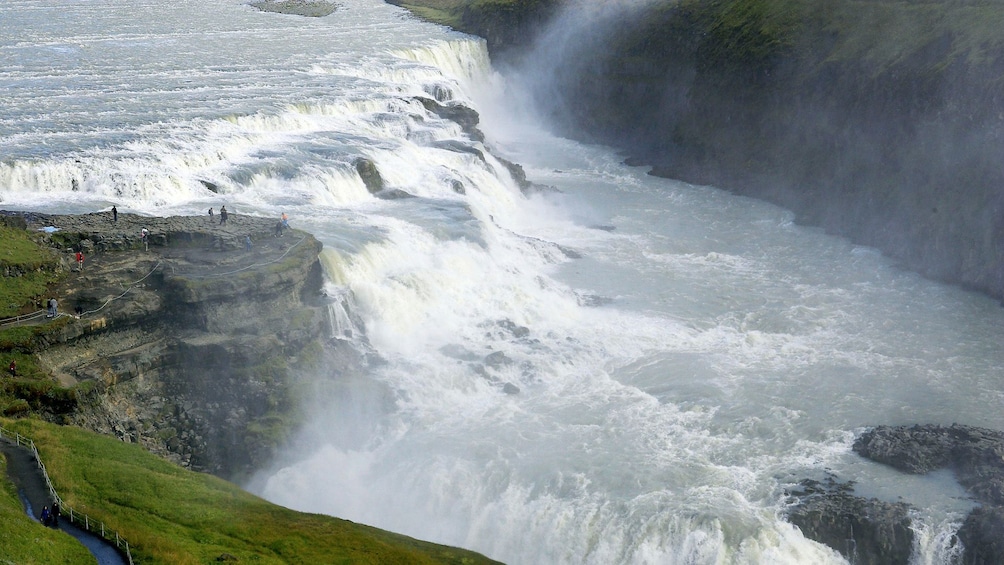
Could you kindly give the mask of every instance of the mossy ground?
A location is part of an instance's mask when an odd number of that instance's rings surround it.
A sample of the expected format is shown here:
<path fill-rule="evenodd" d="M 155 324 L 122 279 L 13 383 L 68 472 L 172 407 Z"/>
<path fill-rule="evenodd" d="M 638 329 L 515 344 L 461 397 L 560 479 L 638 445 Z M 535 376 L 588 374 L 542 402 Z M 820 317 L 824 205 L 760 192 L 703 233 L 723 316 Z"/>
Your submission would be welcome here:
<path fill-rule="evenodd" d="M 67 318 L 52 320 L 42 318 L 41 322 L 28 325 L 13 324 L 0 327 L 0 390 L 0 414 L 15 415 L 41 410 L 60 412 L 73 405 L 74 396 L 71 390 L 59 386 L 50 374 L 39 365 L 35 354 L 45 341 L 67 323 Z M 57 252 L 43 243 L 39 237 L 24 229 L 0 225 L 0 319 L 36 311 L 45 303 L 46 290 L 66 277 L 66 272 L 61 270 Z M 12 361 L 16 364 L 16 375 L 10 375 L 9 368 Z"/>
<path fill-rule="evenodd" d="M 65 275 L 58 270 L 59 261 L 55 251 L 39 242 L 37 237 L 25 230 L 0 225 L 0 277 L 3 281 L 0 285 L 0 320 L 35 309 L 37 304 L 41 304 L 46 289 Z M 3 276 L 6 272 L 17 276 Z"/>
<path fill-rule="evenodd" d="M 394 0 L 390 3 L 406 8 L 421 18 L 429 21 L 456 28 L 461 27 L 461 8 L 470 1 L 466 0 Z"/>
<path fill-rule="evenodd" d="M 238 559 L 239 563 L 274 564 L 302 563 L 389 564 L 463 564 L 494 563 L 480 555 L 459 549 L 437 545 L 326 516 L 296 512 L 255 497 L 235 485 L 209 475 L 192 472 L 150 454 L 137 445 L 125 443 L 76 428 L 59 426 L 30 419 L 0 420 L 0 425 L 34 439 L 58 492 L 68 506 L 86 513 L 129 541 L 134 559 L 145 564 L 181 565 L 210 563 L 227 554 Z M 26 529 L 12 535 L 18 545 L 30 545 L 34 530 Z M 0 520 L 5 520 L 5 508 L 12 505 L 8 486 L 0 507 Z M 71 563 L 57 554 L 45 563 Z"/>

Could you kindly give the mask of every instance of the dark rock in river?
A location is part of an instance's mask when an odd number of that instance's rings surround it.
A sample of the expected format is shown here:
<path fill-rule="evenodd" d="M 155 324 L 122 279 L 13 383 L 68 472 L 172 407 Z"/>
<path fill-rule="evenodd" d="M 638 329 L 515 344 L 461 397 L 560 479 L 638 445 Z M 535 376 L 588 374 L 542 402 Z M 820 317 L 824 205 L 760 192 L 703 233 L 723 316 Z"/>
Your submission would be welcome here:
<path fill-rule="evenodd" d="M 970 512 L 957 536 L 964 546 L 963 562 L 967 564 L 1004 564 L 1004 433 L 994 430 L 962 425 L 942 426 L 936 425 L 912 426 L 879 426 L 863 434 L 854 444 L 854 450 L 863 456 L 909 473 L 920 474 L 942 468 L 950 468 L 959 482 L 977 501 L 985 505 Z"/>
<path fill-rule="evenodd" d="M 416 97 L 415 99 L 423 105 L 427 110 L 443 119 L 452 121 L 458 124 L 465 133 L 472 139 L 476 141 L 484 141 L 484 135 L 477 127 L 480 121 L 480 117 L 477 111 L 465 105 L 453 102 L 441 103 L 436 100 L 424 97 Z"/>
<path fill-rule="evenodd" d="M 932 425 L 918 426 L 879 426 L 863 434 L 855 441 L 854 450 L 862 456 L 912 474 L 920 474 L 946 467 L 952 469 L 961 485 L 976 499 L 985 503 L 997 505 L 1004 504 L 1004 433 L 988 429 L 962 425 L 942 426 Z"/>
<path fill-rule="evenodd" d="M 850 495 L 849 485 L 827 484 L 809 480 L 802 482 L 803 490 L 791 493 L 799 501 L 789 512 L 789 521 L 800 528 L 805 536 L 835 549 L 855 565 L 908 565 L 912 549 L 913 533 L 910 528 L 909 505 L 902 503 L 891 503 Z"/>
<path fill-rule="evenodd" d="M 321 0 L 258 0 L 260 1 L 251 2 L 250 5 L 264 12 L 272 12 L 290 15 L 295 15 L 307 17 L 323 17 L 333 13 L 339 8 L 337 3 Z"/>
<path fill-rule="evenodd" d="M 963 525 L 958 532 L 958 537 L 965 549 L 964 563 L 968 565 L 998 565 L 1004 562 L 1004 508 L 998 507 L 980 507 L 973 510 L 967 517 Z"/>
<path fill-rule="evenodd" d="M 367 189 L 372 194 L 377 194 L 383 190 L 385 186 L 384 182 L 375 163 L 371 160 L 366 158 L 358 158 L 353 163 L 356 170 Z"/>

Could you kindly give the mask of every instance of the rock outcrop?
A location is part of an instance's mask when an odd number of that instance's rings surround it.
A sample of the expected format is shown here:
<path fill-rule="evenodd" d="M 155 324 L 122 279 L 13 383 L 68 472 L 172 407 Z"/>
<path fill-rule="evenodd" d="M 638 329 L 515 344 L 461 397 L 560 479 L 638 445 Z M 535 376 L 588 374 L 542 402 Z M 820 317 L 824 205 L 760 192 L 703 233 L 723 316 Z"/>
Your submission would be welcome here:
<path fill-rule="evenodd" d="M 808 480 L 801 482 L 802 488 L 790 494 L 800 501 L 789 512 L 788 520 L 800 528 L 805 536 L 835 549 L 855 565 L 905 565 L 909 563 L 914 538 L 909 515 L 910 507 L 904 503 L 889 503 L 872 498 L 868 499 L 853 495 L 851 485 L 842 485 L 832 481 L 825 483 Z"/>
<path fill-rule="evenodd" d="M 224 225 L 217 216 L 157 218 L 120 214 L 116 223 L 108 213 L 71 216 L 36 214 L 28 216 L 30 229 L 49 228 L 49 243 L 63 252 L 64 261 L 75 270 L 54 292 L 62 312 L 73 313 L 39 355 L 42 363 L 66 386 L 74 387 L 79 398 L 76 411 L 52 417 L 134 442 L 192 468 L 236 479 L 265 461 L 296 424 L 301 376 L 331 353 L 323 347 L 330 333 L 321 285 L 320 243 L 307 233 L 289 229 L 277 237 L 276 220 L 231 214 Z M 84 268 L 76 272 L 72 256 L 76 250 L 85 250 Z M 140 234 L 144 227 L 148 232 L 146 244 Z"/>
<path fill-rule="evenodd" d="M 959 483 L 977 500 L 984 504 L 1004 505 L 1004 433 L 999 431 L 962 425 L 942 426 L 930 425 L 918 426 L 878 426 L 861 435 L 855 442 L 854 450 L 862 456 L 912 474 L 923 474 L 943 468 L 951 469 Z"/>
<path fill-rule="evenodd" d="M 1004 564 L 1004 432 L 969 426 L 918 426 L 878 426 L 864 433 L 855 441 L 853 449 L 862 456 L 912 474 L 923 474 L 940 469 L 950 468 L 959 482 L 980 505 L 970 512 L 956 536 L 963 547 L 963 563 L 975 565 Z M 854 563 L 908 563 L 912 544 L 908 504 L 886 502 L 854 496 L 850 484 L 839 484 L 832 480 L 827 484 L 804 480 L 801 490 L 790 493 L 797 501 L 789 512 L 789 520 L 801 528 L 806 536 L 836 549 Z"/>

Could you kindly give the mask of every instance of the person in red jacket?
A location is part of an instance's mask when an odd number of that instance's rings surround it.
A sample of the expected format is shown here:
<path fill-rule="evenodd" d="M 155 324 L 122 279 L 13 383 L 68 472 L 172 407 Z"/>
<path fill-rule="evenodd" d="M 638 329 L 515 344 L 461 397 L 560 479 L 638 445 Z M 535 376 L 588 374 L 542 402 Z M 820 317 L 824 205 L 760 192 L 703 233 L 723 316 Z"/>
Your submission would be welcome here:
<path fill-rule="evenodd" d="M 78 267 L 78 271 L 82 271 L 83 262 L 84 260 L 84 256 L 82 252 L 78 251 L 77 253 L 76 251 L 76 260 Z"/>

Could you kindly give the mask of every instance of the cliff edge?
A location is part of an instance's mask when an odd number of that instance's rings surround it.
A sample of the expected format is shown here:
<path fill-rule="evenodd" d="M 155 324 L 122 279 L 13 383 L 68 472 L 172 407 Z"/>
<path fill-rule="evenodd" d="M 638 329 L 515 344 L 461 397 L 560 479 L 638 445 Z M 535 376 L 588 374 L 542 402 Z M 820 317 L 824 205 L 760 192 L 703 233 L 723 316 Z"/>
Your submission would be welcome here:
<path fill-rule="evenodd" d="M 45 243 L 56 249 L 67 276 L 49 288 L 39 307 L 56 298 L 59 318 L 38 318 L 34 353 L 40 372 L 51 374 L 69 393 L 61 406 L 45 405 L 41 410 L 51 421 L 72 424 L 140 444 L 183 465 L 228 478 L 238 478 L 266 460 L 297 423 L 299 375 L 318 362 L 328 334 L 326 306 L 321 295 L 322 275 L 318 257 L 322 245 L 311 235 L 297 230 L 276 231 L 277 220 L 230 214 L 225 224 L 217 217 L 144 217 L 127 214 L 100 213 L 80 215 L 21 214 L 29 230 L 42 231 Z M 78 250 L 84 255 L 82 268 L 75 261 Z"/>

